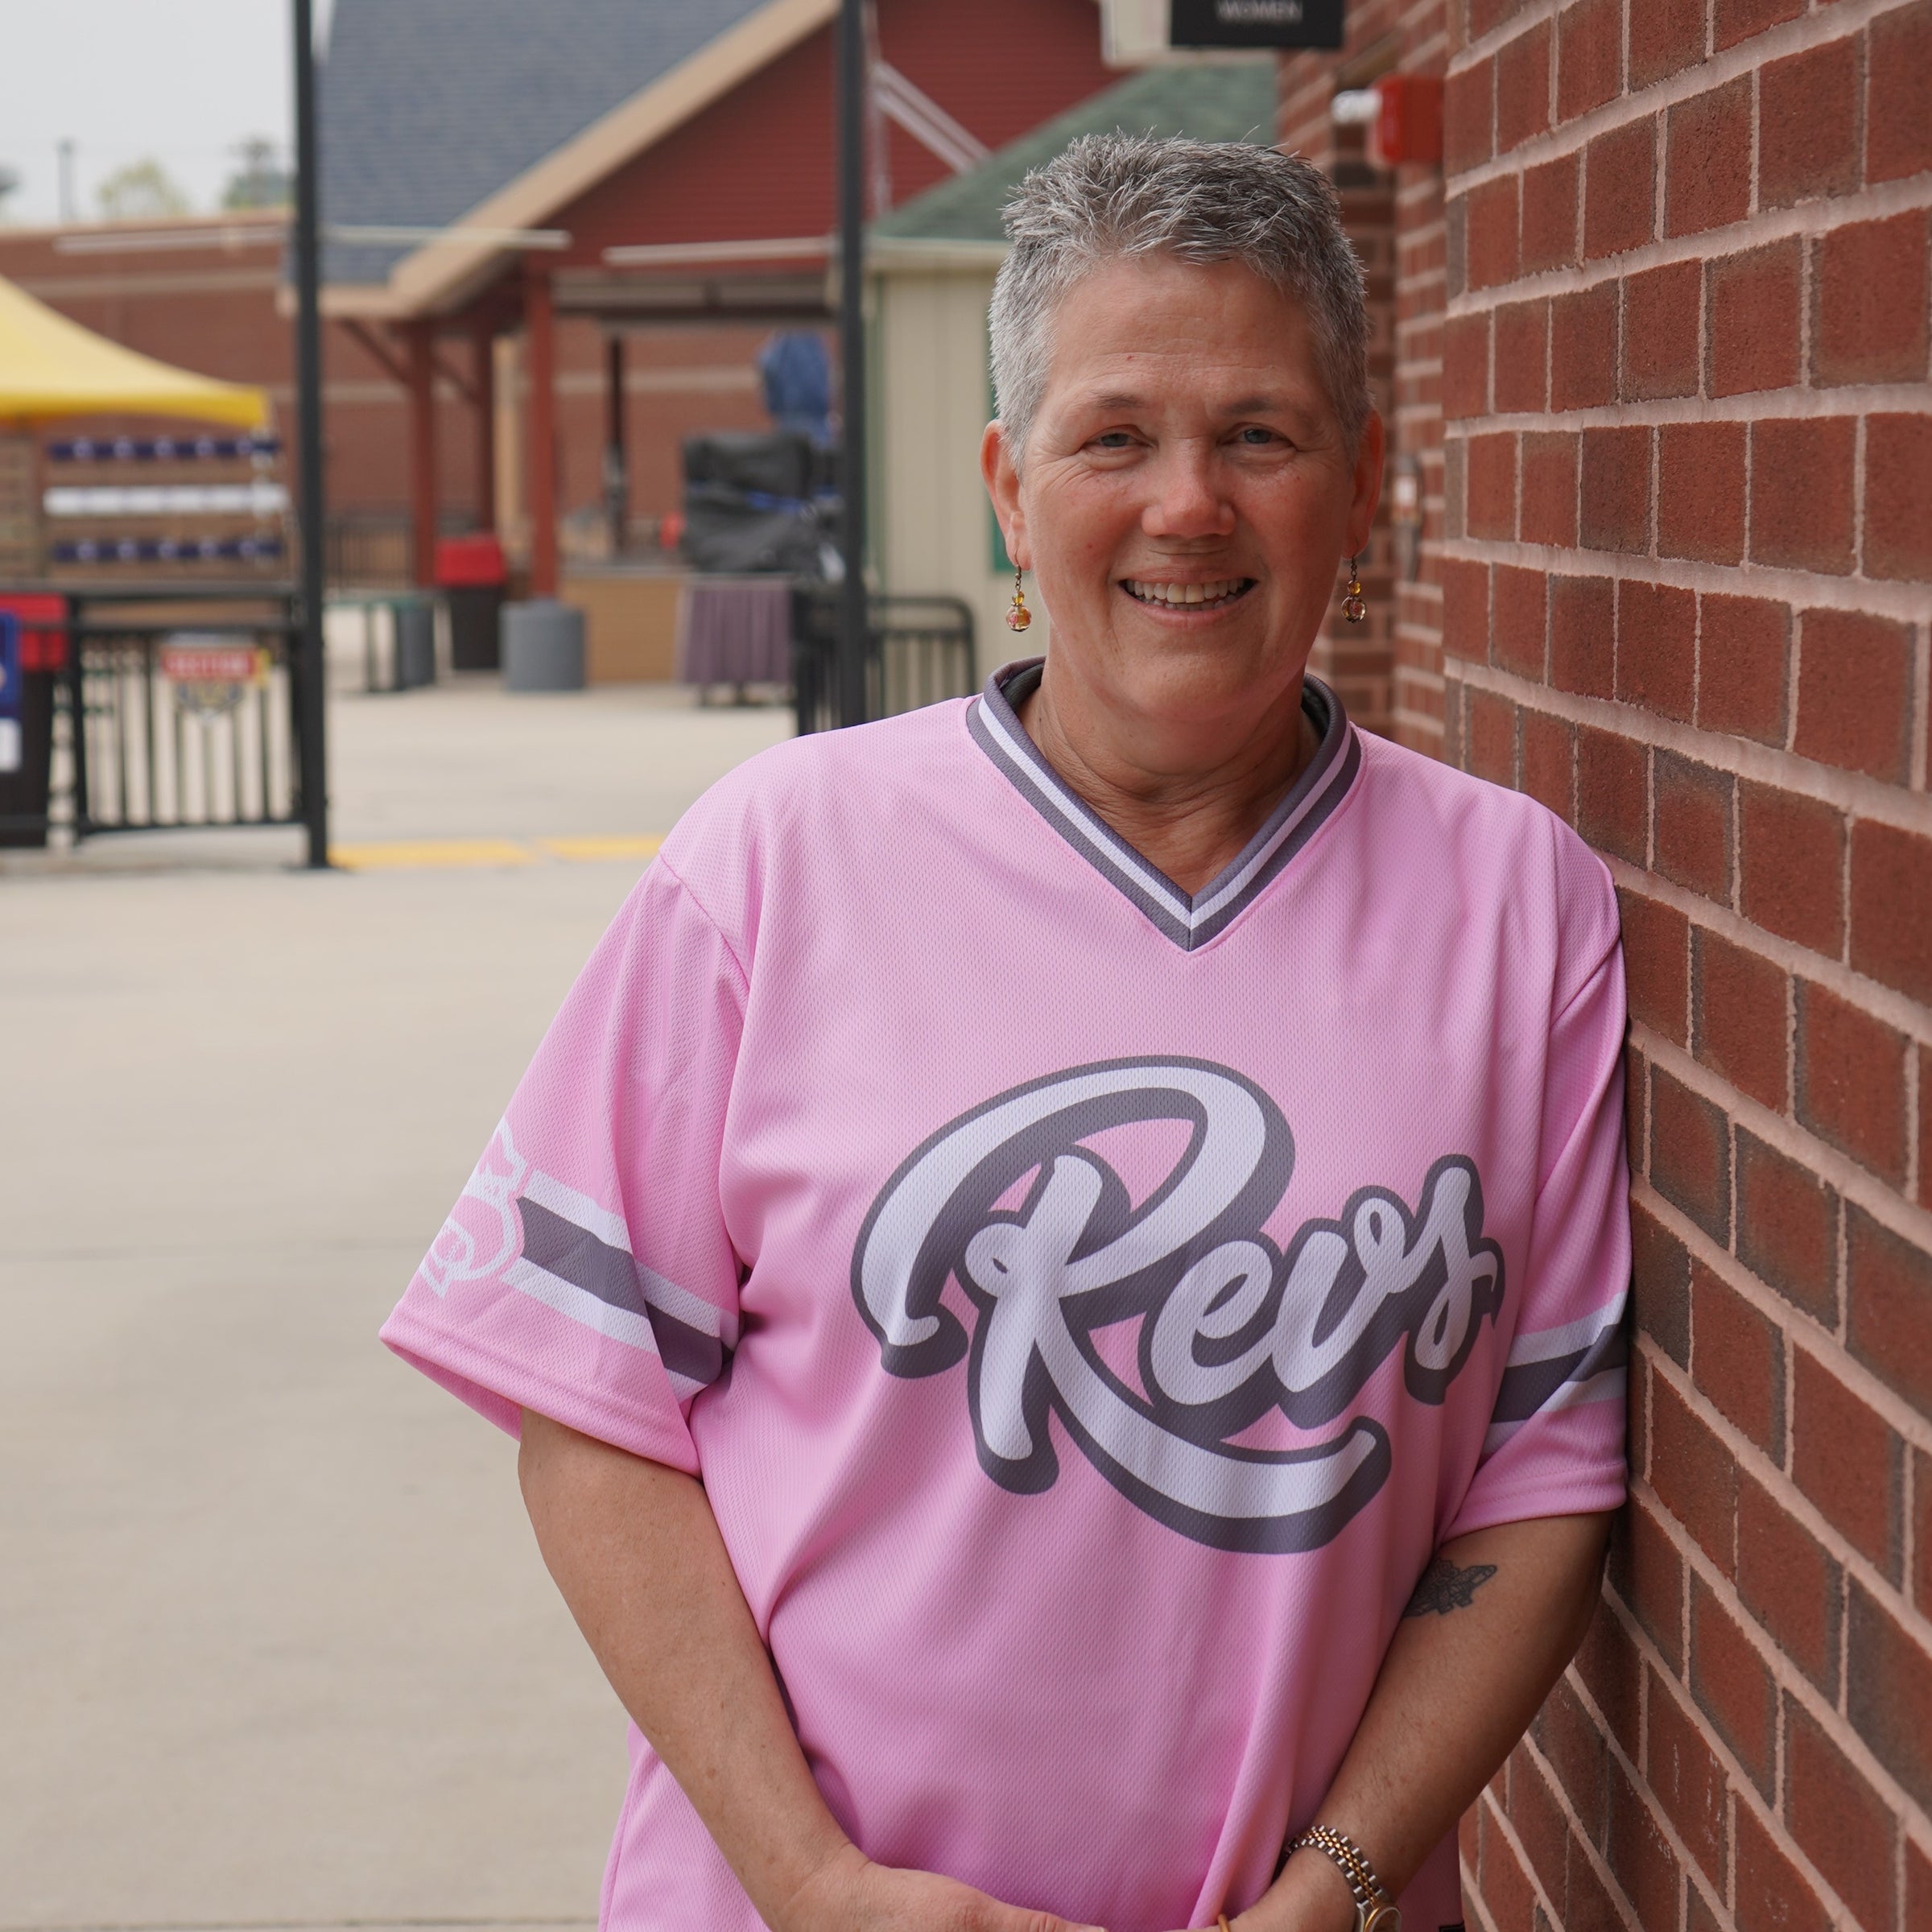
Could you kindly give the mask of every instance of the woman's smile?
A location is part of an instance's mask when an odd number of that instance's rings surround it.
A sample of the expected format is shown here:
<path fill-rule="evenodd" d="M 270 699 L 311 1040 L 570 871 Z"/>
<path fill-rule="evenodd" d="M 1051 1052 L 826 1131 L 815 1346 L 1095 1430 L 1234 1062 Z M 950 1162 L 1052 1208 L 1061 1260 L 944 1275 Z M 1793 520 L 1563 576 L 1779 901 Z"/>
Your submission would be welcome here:
<path fill-rule="evenodd" d="M 1119 588 L 1133 601 L 1166 617 L 1212 617 L 1232 607 L 1255 588 L 1257 580 L 1253 577 L 1236 576 L 1205 580 L 1179 580 L 1151 578 L 1121 579 Z"/>

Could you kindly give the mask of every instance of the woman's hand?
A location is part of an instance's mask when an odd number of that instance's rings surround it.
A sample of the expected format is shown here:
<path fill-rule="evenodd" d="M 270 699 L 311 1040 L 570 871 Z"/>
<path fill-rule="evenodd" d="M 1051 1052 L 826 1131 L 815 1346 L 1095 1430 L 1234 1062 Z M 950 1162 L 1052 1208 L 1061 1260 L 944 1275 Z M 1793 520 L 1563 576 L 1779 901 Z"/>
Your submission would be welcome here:
<path fill-rule="evenodd" d="M 1009 1906 L 958 1881 L 932 1874 L 877 1864 L 849 1844 L 826 1860 L 792 1897 L 775 1926 L 775 1932 L 1105 1932 L 1104 1928 L 1075 1926 L 1051 1913 Z"/>
<path fill-rule="evenodd" d="M 1352 1932 L 1358 1917 L 1352 1894 L 1335 1866 L 1319 1852 L 1300 1852 L 1290 1859 L 1274 1887 L 1248 1911 L 1230 1918 L 1231 1932 Z"/>

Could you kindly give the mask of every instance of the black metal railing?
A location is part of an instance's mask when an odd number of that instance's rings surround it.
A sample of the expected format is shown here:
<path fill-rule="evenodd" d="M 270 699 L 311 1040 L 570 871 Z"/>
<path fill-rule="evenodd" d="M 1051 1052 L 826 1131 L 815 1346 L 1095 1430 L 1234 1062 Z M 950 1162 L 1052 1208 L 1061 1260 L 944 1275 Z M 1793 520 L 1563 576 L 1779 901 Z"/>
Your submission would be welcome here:
<path fill-rule="evenodd" d="M 50 829 L 63 828 L 73 842 L 110 832 L 298 824 L 304 820 L 299 614 L 289 587 L 174 585 L 68 592 L 65 622 L 38 627 L 60 639 L 60 668 L 44 674 L 49 686 L 35 795 L 14 799 L 0 823 L 10 843 L 43 844 Z"/>
<path fill-rule="evenodd" d="M 325 575 L 329 587 L 375 590 L 410 588 L 419 581 L 413 521 L 407 512 L 388 510 L 345 510 L 330 516 L 324 528 Z M 438 513 L 438 535 L 443 536 L 467 535 L 479 528 L 477 517 L 467 510 L 446 508 Z"/>
<path fill-rule="evenodd" d="M 868 601 L 867 713 L 877 720 L 951 698 L 970 696 L 976 688 L 974 617 L 968 605 L 952 596 L 874 595 Z M 799 587 L 794 592 L 792 629 L 795 707 L 799 734 L 836 728 L 839 723 L 837 674 L 840 608 L 837 587 L 815 584 Z"/>
<path fill-rule="evenodd" d="M 407 587 L 415 580 L 412 525 L 407 515 L 386 513 L 350 514 L 330 517 L 325 529 L 325 572 L 330 587 L 378 588 Z"/>

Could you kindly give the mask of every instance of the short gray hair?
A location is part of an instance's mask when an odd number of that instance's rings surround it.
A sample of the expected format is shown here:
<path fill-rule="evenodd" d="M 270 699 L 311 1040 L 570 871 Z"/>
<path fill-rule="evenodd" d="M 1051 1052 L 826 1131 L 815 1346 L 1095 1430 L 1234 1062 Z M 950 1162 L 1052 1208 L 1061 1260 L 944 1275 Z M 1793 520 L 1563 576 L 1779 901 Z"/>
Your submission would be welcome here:
<path fill-rule="evenodd" d="M 1237 260 L 1300 304 L 1311 326 L 1320 374 L 1352 455 L 1372 407 L 1367 379 L 1368 324 L 1362 266 L 1341 225 L 1339 197 L 1327 175 L 1307 160 L 1256 145 L 1115 134 L 1084 135 L 1022 180 L 1003 213 L 1011 246 L 997 277 L 989 312 L 991 359 L 998 415 L 1017 466 L 1046 383 L 1053 313 L 1073 284 L 1105 260 L 1158 254 L 1203 266 Z"/>

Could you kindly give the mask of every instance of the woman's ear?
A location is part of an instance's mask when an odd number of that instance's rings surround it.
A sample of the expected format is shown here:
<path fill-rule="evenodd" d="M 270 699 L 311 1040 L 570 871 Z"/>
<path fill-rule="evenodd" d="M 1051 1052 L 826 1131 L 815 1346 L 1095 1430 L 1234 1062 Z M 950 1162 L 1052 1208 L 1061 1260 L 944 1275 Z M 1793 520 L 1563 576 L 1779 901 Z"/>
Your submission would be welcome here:
<path fill-rule="evenodd" d="M 1021 501 L 1020 481 L 1002 424 L 996 420 L 987 424 L 981 440 L 980 469 L 1009 557 L 1024 568 L 1027 564 L 1024 512 Z"/>
<path fill-rule="evenodd" d="M 1348 518 L 1347 550 L 1351 555 L 1366 550 L 1380 497 L 1385 458 L 1385 427 L 1378 412 L 1371 410 L 1364 426 L 1353 473 L 1352 496 Z"/>

